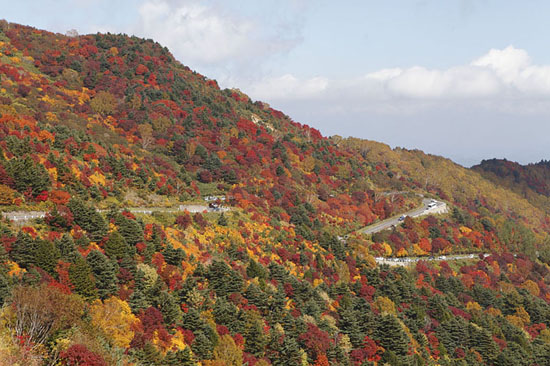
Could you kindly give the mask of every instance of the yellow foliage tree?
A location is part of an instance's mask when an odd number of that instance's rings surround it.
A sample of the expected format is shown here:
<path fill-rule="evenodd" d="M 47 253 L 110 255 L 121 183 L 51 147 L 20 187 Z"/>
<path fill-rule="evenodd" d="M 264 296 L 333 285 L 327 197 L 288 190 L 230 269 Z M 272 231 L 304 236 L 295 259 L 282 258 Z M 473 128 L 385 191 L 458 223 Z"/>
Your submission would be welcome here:
<path fill-rule="evenodd" d="M 466 309 L 471 312 L 479 312 L 483 309 L 482 308 L 477 302 L 473 301 L 469 301 L 466 305 Z"/>
<path fill-rule="evenodd" d="M 108 338 L 112 341 L 115 346 L 123 348 L 127 348 L 134 336 L 133 326 L 140 321 L 132 313 L 128 303 L 116 297 L 112 297 L 104 301 L 96 300 L 92 305 L 90 311 L 93 324 L 100 328 Z"/>
<path fill-rule="evenodd" d="M 16 197 L 17 196 L 17 192 L 9 187 L 5 185 L 0 185 L 0 205 L 11 205 Z"/>
<path fill-rule="evenodd" d="M 374 308 L 377 309 L 380 313 L 385 314 L 383 313 L 396 315 L 396 307 L 393 301 L 390 299 L 386 297 L 382 296 L 378 296 L 373 303 Z"/>
<path fill-rule="evenodd" d="M 525 289 L 534 296 L 538 297 L 540 294 L 540 289 L 539 287 L 534 281 L 530 280 L 526 280 L 522 285 L 521 287 Z"/>
<path fill-rule="evenodd" d="M 403 247 L 398 250 L 397 255 L 399 257 L 404 257 L 408 255 L 408 254 L 405 248 L 404 249 Z"/>
<path fill-rule="evenodd" d="M 152 127 L 150 124 L 144 123 L 146 124 L 140 124 L 138 127 L 139 132 L 141 136 L 141 142 L 143 149 L 147 150 L 150 145 L 154 142 L 154 138 L 152 134 Z"/>
<path fill-rule="evenodd" d="M 160 116 L 152 120 L 152 126 L 154 131 L 163 132 L 164 132 L 172 125 L 172 121 L 168 117 L 164 116 Z"/>
<path fill-rule="evenodd" d="M 100 114 L 105 116 L 113 113 L 116 107 L 117 103 L 115 96 L 110 93 L 105 91 L 100 91 L 102 92 L 97 93 L 95 97 L 91 100 L 90 105 L 93 111 Z"/>
<path fill-rule="evenodd" d="M 220 338 L 219 344 L 215 348 L 213 353 L 215 362 L 222 362 L 219 364 L 226 366 L 241 366 L 243 361 L 242 358 L 242 350 L 235 343 L 233 339 L 230 335 L 226 334 Z"/>
<path fill-rule="evenodd" d="M 390 256 L 392 253 L 392 249 L 389 244 L 388 245 L 385 241 L 382 245 L 383 248 L 385 252 L 385 256 Z"/>

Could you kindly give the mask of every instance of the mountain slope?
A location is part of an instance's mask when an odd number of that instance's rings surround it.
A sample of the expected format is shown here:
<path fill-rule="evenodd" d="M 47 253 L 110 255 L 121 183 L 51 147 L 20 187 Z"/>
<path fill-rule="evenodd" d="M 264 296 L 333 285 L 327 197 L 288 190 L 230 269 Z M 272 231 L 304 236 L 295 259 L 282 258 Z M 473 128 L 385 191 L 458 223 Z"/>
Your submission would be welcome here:
<path fill-rule="evenodd" d="M 46 217 L 20 226 L 5 219 L 0 225 L 0 304 L 0 363 L 73 364 L 85 358 L 90 364 L 179 365 L 317 365 L 408 364 L 443 365 L 545 364 L 550 348 L 550 248 L 546 213 L 512 190 L 443 158 L 358 139 L 328 138 L 260 102 L 253 102 L 239 90 L 220 90 L 218 84 L 178 63 L 166 49 L 150 40 L 113 34 L 69 37 L 5 22 L 0 24 L 0 203 L 3 211 L 46 210 Z M 343 235 L 420 205 L 421 195 L 446 201 L 450 214 L 405 219 L 399 227 L 371 235 Z M 489 254 L 479 259 L 443 262 L 419 261 L 414 268 L 378 266 L 373 256 L 431 256 L 453 253 Z M 194 214 L 161 208 L 199 202 L 211 195 L 223 197 L 231 211 Z M 151 206 L 152 215 L 124 209 Z M 46 332 L 38 333 L 29 319 L 36 319 Z"/>
<path fill-rule="evenodd" d="M 528 200 L 534 205 L 547 211 L 550 207 L 550 165 L 548 161 L 543 161 L 533 164 L 523 165 L 503 159 L 493 159 L 489 160 L 484 160 L 478 165 L 472 167 L 473 170 L 480 172 L 482 175 L 496 184 L 507 188 L 517 193 Z"/>

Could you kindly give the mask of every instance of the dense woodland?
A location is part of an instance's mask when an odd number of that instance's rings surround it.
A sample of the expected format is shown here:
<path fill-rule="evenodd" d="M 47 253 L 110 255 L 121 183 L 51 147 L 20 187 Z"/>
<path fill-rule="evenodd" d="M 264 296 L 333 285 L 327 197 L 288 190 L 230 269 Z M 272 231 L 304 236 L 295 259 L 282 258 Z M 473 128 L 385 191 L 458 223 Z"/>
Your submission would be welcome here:
<path fill-rule="evenodd" d="M 151 40 L 111 34 L 65 36 L 2 21 L 0 27 L 0 208 L 3 212 L 33 210 L 48 212 L 44 218 L 22 223 L 0 221 L 0 365 L 258 365 L 550 365 L 550 224 L 546 202 L 525 194 L 514 185 L 520 180 L 539 197 L 548 196 L 549 174 L 507 167 L 466 169 L 444 158 L 369 141 L 335 136 L 328 138 L 261 102 L 254 102 L 237 89 L 220 89 L 217 83 L 178 63 L 167 49 Z M 451 210 L 446 214 L 407 219 L 394 229 L 369 235 L 355 233 L 362 227 L 418 207 L 421 195 L 445 201 Z M 202 202 L 205 196 L 222 196 L 230 210 L 222 213 L 163 212 L 160 208 Z M 374 257 L 425 257 L 410 268 L 377 265 Z M 430 255 L 480 253 L 474 260 L 430 262 Z M 129 212 L 131 207 L 159 207 L 150 215 Z"/>

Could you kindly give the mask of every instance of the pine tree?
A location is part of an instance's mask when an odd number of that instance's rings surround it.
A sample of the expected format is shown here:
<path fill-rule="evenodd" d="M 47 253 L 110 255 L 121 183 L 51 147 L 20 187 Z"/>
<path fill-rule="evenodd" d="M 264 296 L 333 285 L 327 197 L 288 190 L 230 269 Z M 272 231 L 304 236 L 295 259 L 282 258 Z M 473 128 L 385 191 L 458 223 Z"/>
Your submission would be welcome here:
<path fill-rule="evenodd" d="M 9 269 L 7 263 L 9 259 L 8 255 L 5 250 L 4 246 L 0 242 L 0 308 L 3 306 L 4 302 L 9 296 L 12 282 L 8 274 Z"/>
<path fill-rule="evenodd" d="M 139 242 L 143 241 L 143 235 L 144 235 L 142 226 L 137 222 L 121 214 L 116 214 L 116 224 L 118 227 L 118 231 L 124 238 L 129 245 L 135 245 Z"/>
<path fill-rule="evenodd" d="M 292 336 L 284 335 L 282 344 L 279 347 L 279 354 L 277 358 L 271 359 L 273 366 L 302 365 L 302 353 L 297 341 Z"/>
<path fill-rule="evenodd" d="M 194 308 L 190 308 L 187 313 L 184 313 L 182 317 L 183 326 L 184 328 L 192 330 L 194 332 L 200 329 L 203 325 L 203 321 L 201 320 L 199 312 Z"/>
<path fill-rule="evenodd" d="M 208 269 L 207 277 L 209 281 L 209 285 L 213 288 L 218 296 L 225 296 L 230 293 L 242 291 L 243 281 L 241 276 L 230 268 L 224 261 L 214 261 Z"/>
<path fill-rule="evenodd" d="M 263 326 L 263 322 L 257 312 L 250 312 L 246 314 L 248 318 L 245 325 L 245 330 L 243 335 L 245 339 L 245 351 L 253 354 L 257 357 L 260 357 L 264 355 L 266 345 L 270 342 L 264 331 Z"/>
<path fill-rule="evenodd" d="M 180 308 L 175 298 L 169 293 L 165 291 L 160 293 L 158 299 L 154 303 L 155 306 L 159 308 L 163 315 L 164 320 L 166 324 L 170 325 L 175 324 L 180 322 L 182 317 L 182 313 Z"/>
<path fill-rule="evenodd" d="M 30 190 L 30 193 L 35 197 L 44 191 L 48 190 L 51 184 L 50 178 L 48 173 L 42 164 L 37 163 L 28 155 L 24 158 L 15 158 L 8 161 L 6 169 L 11 178 L 13 178 L 15 189 L 21 192 L 26 192 Z"/>
<path fill-rule="evenodd" d="M 60 240 L 56 240 L 55 244 L 56 244 L 58 250 L 59 250 L 61 257 L 62 258 L 66 260 L 72 258 L 75 253 L 76 253 L 76 249 L 75 244 L 72 238 L 69 234 L 64 234 L 62 238 Z"/>
<path fill-rule="evenodd" d="M 12 283 L 11 282 L 11 281 L 7 275 L 3 273 L 0 273 L 0 309 L 4 304 L 4 303 L 9 297 Z"/>
<path fill-rule="evenodd" d="M 499 353 L 499 349 L 497 345 L 493 339 L 490 333 L 485 329 L 471 322 L 468 327 L 469 337 L 469 346 L 476 349 L 482 355 L 484 360 L 489 361 L 495 360 Z"/>
<path fill-rule="evenodd" d="M 267 279 L 267 273 L 265 269 L 253 259 L 251 258 L 249 262 L 248 266 L 246 270 L 247 275 L 249 278 L 253 278 L 257 277 L 260 278 Z"/>
<path fill-rule="evenodd" d="M 71 211 L 74 218 L 74 222 L 87 232 L 91 240 L 96 241 L 102 240 L 107 235 L 107 224 L 103 218 L 96 209 L 86 204 L 82 201 L 73 197 L 69 202 L 67 206 Z"/>
<path fill-rule="evenodd" d="M 145 283 L 143 277 L 144 275 L 142 271 L 137 271 L 135 278 L 135 285 L 134 290 L 132 294 L 129 299 L 129 304 L 133 312 L 136 313 L 141 309 L 145 309 L 151 306 L 151 303 L 148 298 L 146 294 Z"/>
<path fill-rule="evenodd" d="M 39 267 L 43 269 L 47 272 L 52 275 L 56 274 L 55 270 L 60 256 L 59 250 L 57 248 L 52 242 L 40 239 L 35 240 L 35 264 Z"/>
<path fill-rule="evenodd" d="M 106 253 L 109 258 L 117 260 L 126 257 L 130 255 L 130 248 L 127 243 L 125 239 L 117 231 L 113 231 L 109 236 L 104 248 Z"/>
<path fill-rule="evenodd" d="M 114 265 L 107 257 L 97 250 L 93 250 L 87 255 L 86 260 L 92 271 L 99 297 L 104 300 L 118 291 L 117 283 L 116 270 Z"/>
<path fill-rule="evenodd" d="M 358 322 L 358 317 L 355 313 L 351 308 L 342 306 L 339 310 L 340 318 L 339 328 L 341 329 L 343 333 L 348 335 L 354 347 L 358 347 L 362 345 L 365 334 L 362 333 L 361 328 Z"/>
<path fill-rule="evenodd" d="M 13 245 L 11 250 L 10 255 L 13 261 L 17 263 L 22 267 L 27 269 L 31 267 L 35 263 L 36 259 L 36 244 L 34 240 L 31 236 L 27 234 L 22 231 L 20 231 L 17 236 L 17 238 Z"/>
<path fill-rule="evenodd" d="M 175 352 L 169 352 L 163 360 L 163 364 L 169 366 L 195 366 L 198 364 L 193 360 L 193 355 L 191 351 L 187 346 L 183 350 L 179 350 Z"/>
<path fill-rule="evenodd" d="M 380 318 L 375 334 L 375 338 L 379 340 L 381 346 L 387 351 L 391 351 L 398 356 L 404 356 L 407 354 L 409 341 L 401 325 L 395 316 L 391 315 L 385 315 Z"/>
<path fill-rule="evenodd" d="M 227 226 L 228 224 L 227 218 L 225 216 L 223 212 L 219 217 L 217 223 L 217 224 L 221 226 Z"/>
<path fill-rule="evenodd" d="M 75 292 L 82 296 L 86 298 L 91 299 L 97 298 L 97 291 L 95 287 L 95 282 L 91 272 L 91 270 L 85 259 L 81 256 L 76 259 L 75 263 L 70 266 L 69 271 L 69 277 L 75 289 Z"/>
<path fill-rule="evenodd" d="M 154 252 L 158 252 L 162 251 L 162 237 L 160 233 L 160 229 L 158 225 L 153 225 L 153 230 L 151 240 L 154 246 Z"/>
<path fill-rule="evenodd" d="M 7 274 L 9 270 L 8 262 L 9 258 L 9 257 L 5 249 L 4 245 L 0 243 L 0 274 Z"/>
<path fill-rule="evenodd" d="M 199 330 L 195 332 L 195 338 L 193 342 L 191 347 L 194 353 L 201 359 L 211 359 L 213 354 L 212 355 L 214 346 L 209 338 L 205 335 L 203 331 Z"/>
<path fill-rule="evenodd" d="M 176 266 L 181 266 L 182 262 L 186 257 L 186 255 L 184 251 L 180 248 L 175 249 L 172 245 L 173 244 L 168 243 L 162 252 L 164 258 L 167 263 Z"/>
<path fill-rule="evenodd" d="M 239 325 L 238 308 L 233 304 L 229 302 L 224 298 L 218 297 L 214 305 L 213 312 L 214 317 L 217 324 L 223 325 L 227 327 L 232 333 L 236 333 L 241 331 L 241 327 Z"/>

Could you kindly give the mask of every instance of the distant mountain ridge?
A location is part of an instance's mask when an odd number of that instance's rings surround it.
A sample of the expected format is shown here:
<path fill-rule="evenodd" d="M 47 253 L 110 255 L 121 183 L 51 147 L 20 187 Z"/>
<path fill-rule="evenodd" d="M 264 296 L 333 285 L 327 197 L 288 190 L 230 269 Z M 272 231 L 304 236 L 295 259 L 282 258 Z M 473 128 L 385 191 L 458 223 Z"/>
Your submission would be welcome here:
<path fill-rule="evenodd" d="M 547 198 L 550 197 L 550 161 L 542 160 L 537 163 L 532 163 L 524 165 L 504 159 L 491 159 L 489 160 L 484 160 L 479 164 L 471 168 L 478 172 L 480 172 L 483 176 L 497 184 L 512 190 L 528 199 L 534 204 L 538 206 L 543 205 L 544 209 L 549 209 Z"/>

